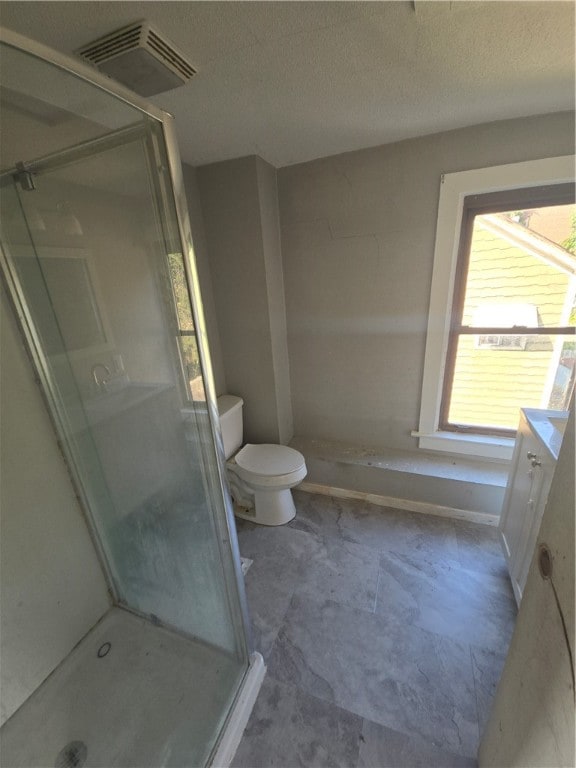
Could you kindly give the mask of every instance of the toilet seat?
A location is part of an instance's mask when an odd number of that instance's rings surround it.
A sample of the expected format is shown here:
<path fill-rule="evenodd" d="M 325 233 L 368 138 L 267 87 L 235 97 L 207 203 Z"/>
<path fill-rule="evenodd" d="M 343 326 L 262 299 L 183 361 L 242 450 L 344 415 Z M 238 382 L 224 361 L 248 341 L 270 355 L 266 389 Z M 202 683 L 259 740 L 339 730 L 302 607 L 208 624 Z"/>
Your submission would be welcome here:
<path fill-rule="evenodd" d="M 305 460 L 302 454 L 295 450 L 286 446 L 269 444 L 247 444 L 234 456 L 233 460 L 237 474 L 253 487 L 265 488 L 283 486 L 290 486 L 299 482 L 306 476 L 306 469 Z"/>
<path fill-rule="evenodd" d="M 271 444 L 246 444 L 236 455 L 236 462 L 243 469 L 261 475 L 267 476 L 292 473 L 301 469 L 305 462 L 303 455 L 299 452 L 287 446 Z"/>

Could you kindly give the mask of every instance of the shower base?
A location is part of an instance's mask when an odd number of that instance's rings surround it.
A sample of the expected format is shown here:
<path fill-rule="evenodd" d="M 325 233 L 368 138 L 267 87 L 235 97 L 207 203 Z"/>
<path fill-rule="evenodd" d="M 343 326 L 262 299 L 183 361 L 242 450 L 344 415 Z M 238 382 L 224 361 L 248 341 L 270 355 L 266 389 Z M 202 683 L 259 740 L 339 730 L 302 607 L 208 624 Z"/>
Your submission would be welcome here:
<path fill-rule="evenodd" d="M 265 672 L 261 657 L 256 653 L 243 685 L 245 670 L 228 655 L 152 624 L 123 610 L 115 608 L 109 611 L 62 663 L 1 729 L 0 764 L 14 768 L 46 768 L 60 764 L 62 750 L 72 743 L 82 743 L 87 750 L 83 764 L 87 768 L 117 767 L 158 768 L 165 766 L 201 766 L 206 764 L 231 703 L 242 685 L 216 755 L 216 760 L 231 760 Z"/>

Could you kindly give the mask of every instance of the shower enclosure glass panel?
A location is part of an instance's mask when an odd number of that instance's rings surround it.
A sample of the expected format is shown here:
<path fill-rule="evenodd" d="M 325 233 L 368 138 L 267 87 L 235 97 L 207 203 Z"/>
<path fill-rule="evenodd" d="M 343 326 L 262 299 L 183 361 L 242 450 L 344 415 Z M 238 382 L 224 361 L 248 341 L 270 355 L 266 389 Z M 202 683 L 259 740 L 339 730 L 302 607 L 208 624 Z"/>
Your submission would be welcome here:
<path fill-rule="evenodd" d="M 118 605 L 222 654 L 213 689 L 197 691 L 211 703 L 202 722 L 194 724 L 194 744 L 187 744 L 185 753 L 193 765 L 202 764 L 210 753 L 248 666 L 238 555 L 221 486 L 219 462 L 209 415 L 216 412 L 211 382 L 203 374 L 209 364 L 196 336 L 201 308 L 190 306 L 190 264 L 186 264 L 169 172 L 169 160 L 161 122 L 49 63 L 3 45 L 2 127 L 8 137 L 3 147 L 1 187 L 2 228 L 1 235 L 4 275 L 26 335 L 63 445 Z M 64 119 L 67 148 L 63 150 L 59 119 Z M 39 149 L 59 150 L 39 159 Z M 48 127 L 45 116 L 52 109 L 55 116 Z M 182 723 L 172 724 L 181 733 Z"/>

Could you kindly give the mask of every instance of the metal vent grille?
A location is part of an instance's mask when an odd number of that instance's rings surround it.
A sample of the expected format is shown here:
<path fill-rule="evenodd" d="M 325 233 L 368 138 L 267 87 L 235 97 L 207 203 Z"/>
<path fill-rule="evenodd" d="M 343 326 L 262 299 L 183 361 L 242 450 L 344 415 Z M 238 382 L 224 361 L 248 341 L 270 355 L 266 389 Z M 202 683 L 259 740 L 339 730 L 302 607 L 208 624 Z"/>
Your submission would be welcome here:
<path fill-rule="evenodd" d="M 97 66 L 101 63 L 111 58 L 122 54 L 139 46 L 143 27 L 142 22 L 125 28 L 100 39 L 78 50 L 77 54 L 81 56 Z"/>
<path fill-rule="evenodd" d="M 152 95 L 184 84 L 196 74 L 196 70 L 174 46 L 165 38 L 148 21 L 140 21 L 125 27 L 90 43 L 77 50 L 77 54 L 107 74 L 123 83 L 142 95 Z"/>
<path fill-rule="evenodd" d="M 149 27 L 146 41 L 149 47 L 153 49 L 160 56 L 170 65 L 182 75 L 186 81 L 196 74 L 196 70 L 170 45 L 157 34 L 153 29 Z"/>

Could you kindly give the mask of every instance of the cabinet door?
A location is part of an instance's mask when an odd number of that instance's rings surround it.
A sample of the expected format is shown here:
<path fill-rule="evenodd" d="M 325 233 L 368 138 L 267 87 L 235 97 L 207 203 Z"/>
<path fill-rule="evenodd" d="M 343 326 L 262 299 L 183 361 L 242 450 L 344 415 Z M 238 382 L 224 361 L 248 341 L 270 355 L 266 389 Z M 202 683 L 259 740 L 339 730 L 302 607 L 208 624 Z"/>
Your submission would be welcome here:
<path fill-rule="evenodd" d="M 553 462 L 549 461 L 541 449 L 533 461 L 530 496 L 528 500 L 524 538 L 520 542 L 518 560 L 516 566 L 516 579 L 521 596 L 525 586 L 529 569 L 535 549 L 541 523 L 552 479 L 554 467 Z"/>
<path fill-rule="evenodd" d="M 525 423 L 522 419 L 519 428 L 512 463 L 511 472 L 506 491 L 500 523 L 500 530 L 504 546 L 504 549 L 510 572 L 512 573 L 517 556 L 527 504 L 530 497 L 531 478 L 528 474 L 529 467 L 525 459 L 526 453 L 531 448 L 526 448 L 526 442 L 529 441 L 530 436 Z"/>
<path fill-rule="evenodd" d="M 529 462 L 526 458 L 519 465 L 520 472 L 525 490 L 522 500 L 523 508 L 517 511 L 517 536 L 514 555 L 509 564 L 510 572 L 514 589 L 518 602 L 520 601 L 524 585 L 520 578 L 523 568 L 523 564 L 527 558 L 530 535 L 533 526 L 536 509 L 534 502 L 534 495 L 538 496 L 542 483 L 542 472 L 541 467 L 531 467 Z"/>

